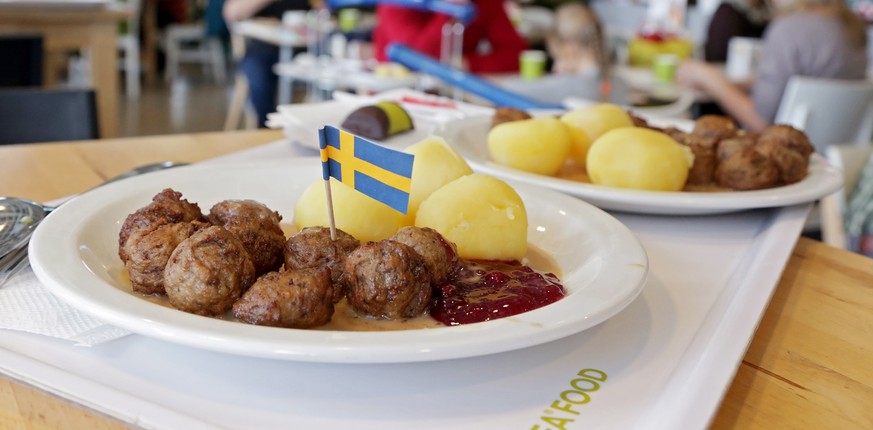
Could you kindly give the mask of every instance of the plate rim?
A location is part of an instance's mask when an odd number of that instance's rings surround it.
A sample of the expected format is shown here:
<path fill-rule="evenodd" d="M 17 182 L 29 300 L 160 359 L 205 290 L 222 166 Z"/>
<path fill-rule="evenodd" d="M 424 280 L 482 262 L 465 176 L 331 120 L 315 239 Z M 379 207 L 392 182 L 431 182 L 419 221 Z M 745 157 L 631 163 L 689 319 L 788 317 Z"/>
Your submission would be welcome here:
<path fill-rule="evenodd" d="M 292 171 L 309 167 L 316 175 L 319 170 L 316 157 L 292 159 L 188 166 L 129 179 L 88 192 L 63 205 L 46 218 L 36 231 L 30 246 L 32 267 L 37 278 L 54 294 L 72 306 L 108 323 L 149 337 L 215 351 L 248 356 L 299 361 L 361 363 L 417 362 L 469 357 L 497 353 L 541 344 L 589 329 L 610 318 L 635 300 L 645 286 L 649 271 L 648 257 L 639 240 L 625 225 L 607 213 L 580 200 L 552 191 L 520 183 L 512 185 L 527 199 L 549 198 L 607 224 L 625 247 L 623 261 L 636 261 L 640 269 L 620 274 L 621 281 L 630 284 L 626 293 L 597 314 L 588 316 L 583 324 L 563 314 L 555 327 L 538 334 L 518 322 L 532 323 L 542 310 L 487 322 L 460 326 L 386 332 L 358 332 L 290 329 L 256 326 L 190 314 L 149 302 L 126 292 L 105 281 L 91 271 L 79 254 L 84 242 L 80 238 L 87 226 L 89 214 L 83 209 L 90 207 L 104 208 L 98 204 L 111 200 L 119 192 L 136 192 L 156 180 L 191 177 L 215 171 L 280 168 Z M 481 340 L 487 336 L 474 350 L 458 347 L 459 338 Z M 71 286 L 65 282 L 79 283 L 83 277 L 96 285 L 91 287 Z M 554 309 L 563 309 L 574 302 L 563 298 Z M 414 348 L 398 343 L 415 336 Z M 367 347 L 374 339 L 383 341 L 377 349 Z M 99 297 L 87 294 L 94 287 L 100 291 Z M 299 349 L 295 342 L 309 342 Z M 151 185 L 152 195 L 161 190 Z M 127 305 L 132 303 L 134 312 L 132 316 Z M 519 332 L 527 333 L 526 338 L 518 336 Z M 179 321 L 185 322 L 182 326 L 172 324 Z M 217 332 L 225 333 L 216 340 Z M 451 329 L 450 335 L 441 334 Z"/>

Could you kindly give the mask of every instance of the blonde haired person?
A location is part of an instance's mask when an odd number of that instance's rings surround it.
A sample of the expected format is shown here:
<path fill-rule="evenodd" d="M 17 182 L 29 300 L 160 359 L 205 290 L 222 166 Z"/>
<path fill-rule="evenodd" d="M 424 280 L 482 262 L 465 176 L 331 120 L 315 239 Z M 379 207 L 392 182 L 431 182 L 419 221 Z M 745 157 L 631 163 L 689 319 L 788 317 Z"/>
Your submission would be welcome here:
<path fill-rule="evenodd" d="M 744 88 L 729 81 L 717 67 L 701 61 L 690 60 L 683 63 L 678 70 L 678 81 L 703 91 L 716 101 L 722 109 L 740 123 L 746 130 L 759 131 L 773 122 L 785 88 L 789 79 L 794 75 L 838 79 L 865 79 L 867 64 L 867 42 L 865 25 L 848 7 L 843 0 L 771 0 L 777 15 L 766 31 L 763 41 L 764 45 L 755 80 L 749 93 Z"/>
<path fill-rule="evenodd" d="M 598 77 L 603 84 L 609 81 L 609 55 L 607 51 L 603 30 L 600 21 L 594 12 L 586 4 L 579 2 L 563 3 L 555 12 L 555 21 L 552 29 L 547 37 L 546 43 L 547 49 L 553 61 L 551 70 L 553 74 L 562 74 L 585 75 L 592 77 Z M 600 90 L 608 90 L 607 87 Z"/>

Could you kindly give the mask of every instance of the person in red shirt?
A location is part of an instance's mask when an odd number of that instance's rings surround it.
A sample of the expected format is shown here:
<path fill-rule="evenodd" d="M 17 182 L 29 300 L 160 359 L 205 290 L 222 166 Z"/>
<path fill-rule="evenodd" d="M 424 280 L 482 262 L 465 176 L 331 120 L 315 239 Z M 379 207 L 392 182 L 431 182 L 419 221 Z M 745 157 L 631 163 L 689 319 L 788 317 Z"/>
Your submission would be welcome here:
<path fill-rule="evenodd" d="M 503 0 L 473 0 L 477 11 L 474 19 L 464 28 L 463 49 L 464 68 L 473 74 L 490 73 L 506 73 L 519 71 L 519 54 L 527 48 L 527 43 L 516 31 L 506 13 Z M 379 5 L 376 10 L 377 22 L 373 35 L 373 42 L 376 59 L 380 61 L 387 61 L 385 49 L 389 44 L 397 42 L 436 59 L 440 59 L 442 32 L 443 25 L 454 18 L 447 15 L 390 5 Z"/>

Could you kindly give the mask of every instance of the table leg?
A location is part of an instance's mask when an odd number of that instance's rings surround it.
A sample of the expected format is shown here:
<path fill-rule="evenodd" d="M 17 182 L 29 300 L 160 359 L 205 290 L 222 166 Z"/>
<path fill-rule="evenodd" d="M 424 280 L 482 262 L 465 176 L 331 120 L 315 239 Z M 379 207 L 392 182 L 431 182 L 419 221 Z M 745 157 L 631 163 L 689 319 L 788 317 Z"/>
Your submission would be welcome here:
<path fill-rule="evenodd" d="M 278 104 L 282 105 L 291 103 L 292 87 L 292 80 L 289 76 L 279 75 L 279 85 Z M 283 46 L 279 48 L 279 59 L 280 63 L 283 63 L 291 61 L 293 56 L 293 49 L 288 46 Z"/>
<path fill-rule="evenodd" d="M 96 94 L 100 131 L 100 138 L 112 138 L 118 136 L 118 59 L 116 50 L 117 36 L 117 25 L 113 23 L 103 23 L 95 25 L 90 35 L 90 44 L 92 59 L 91 77 Z"/>

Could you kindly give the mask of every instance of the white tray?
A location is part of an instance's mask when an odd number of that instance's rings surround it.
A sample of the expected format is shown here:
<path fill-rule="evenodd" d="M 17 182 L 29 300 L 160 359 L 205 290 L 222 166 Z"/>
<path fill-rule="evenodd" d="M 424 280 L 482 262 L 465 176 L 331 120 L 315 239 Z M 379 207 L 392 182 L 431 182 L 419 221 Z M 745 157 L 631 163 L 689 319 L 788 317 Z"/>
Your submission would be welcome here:
<path fill-rule="evenodd" d="M 145 428 L 259 428 L 453 429 L 458 428 L 547 428 L 543 416 L 573 419 L 564 428 L 705 428 L 732 379 L 801 230 L 809 207 L 803 205 L 776 209 L 749 211 L 729 215 L 671 217 L 622 214 L 617 215 L 639 237 L 650 257 L 650 281 L 640 297 L 617 316 L 583 333 L 535 347 L 482 357 L 423 363 L 379 365 L 301 363 L 243 357 L 199 350 L 134 335 L 93 348 L 72 347 L 68 342 L 18 332 L 0 331 L 0 372 Z M 283 142 L 231 157 L 236 160 L 306 153 L 310 150 Z M 576 375 L 600 375 L 593 368 L 609 375 L 601 382 Z M 578 415 L 560 411 L 555 406 L 571 407 Z M 575 402 L 590 398 L 586 404 L 567 404 L 560 396 Z M 572 387 L 576 386 L 590 390 L 583 395 Z"/>

